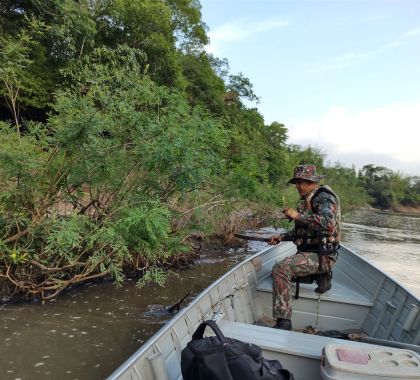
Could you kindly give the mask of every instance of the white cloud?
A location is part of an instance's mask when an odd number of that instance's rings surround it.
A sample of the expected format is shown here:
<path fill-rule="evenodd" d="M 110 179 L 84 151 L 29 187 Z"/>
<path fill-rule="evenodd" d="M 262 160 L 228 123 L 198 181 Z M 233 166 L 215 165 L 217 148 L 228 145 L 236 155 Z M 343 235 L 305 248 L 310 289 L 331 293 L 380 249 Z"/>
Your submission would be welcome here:
<path fill-rule="evenodd" d="M 420 35 L 420 28 L 418 28 L 413 30 L 412 30 L 406 33 L 401 37 L 403 38 L 408 38 L 418 35 Z"/>
<path fill-rule="evenodd" d="M 322 72 L 339 69 L 354 64 L 356 64 L 367 61 L 372 58 L 387 51 L 401 47 L 410 43 L 409 39 L 415 36 L 420 35 L 420 29 L 413 29 L 395 40 L 376 49 L 367 52 L 357 53 L 352 52 L 343 54 L 337 57 L 329 58 L 331 59 L 321 62 L 315 63 L 310 66 L 310 72 Z"/>
<path fill-rule="evenodd" d="M 400 40 L 397 40 L 369 52 L 361 53 L 347 53 L 342 55 L 323 62 L 316 63 L 311 65 L 310 72 L 323 72 L 338 69 L 354 64 L 356 64 L 367 61 L 373 57 L 386 51 L 400 47 L 407 44 L 407 43 Z"/>
<path fill-rule="evenodd" d="M 354 164 L 359 167 L 364 164 L 370 163 L 384 166 L 410 174 L 420 175 L 420 101 L 410 103 L 398 103 L 362 112 L 353 113 L 344 107 L 332 107 L 321 119 L 293 120 L 286 124 L 289 130 L 289 139 L 291 143 L 316 146 L 326 151 L 332 161 L 339 161 L 348 165 Z"/>
<path fill-rule="evenodd" d="M 271 19 L 257 22 L 248 22 L 244 20 L 222 25 L 212 30 L 208 34 L 211 43 L 205 47 L 208 53 L 216 53 L 220 48 L 222 44 L 245 39 L 254 35 L 290 25 L 290 21 L 280 20 L 274 20 Z"/>
<path fill-rule="evenodd" d="M 382 14 L 375 14 L 377 15 L 372 15 L 367 17 L 362 20 L 362 22 L 370 23 L 376 21 L 382 21 L 387 19 L 388 17 L 386 15 Z"/>

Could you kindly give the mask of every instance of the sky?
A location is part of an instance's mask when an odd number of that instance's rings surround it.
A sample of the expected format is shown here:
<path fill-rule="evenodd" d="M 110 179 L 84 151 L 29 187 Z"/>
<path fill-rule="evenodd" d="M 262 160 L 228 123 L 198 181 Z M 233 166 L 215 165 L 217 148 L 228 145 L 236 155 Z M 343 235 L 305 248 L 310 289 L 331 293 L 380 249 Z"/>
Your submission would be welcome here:
<path fill-rule="evenodd" d="M 210 43 L 205 49 L 218 58 L 227 58 L 232 74 L 243 73 L 253 84 L 255 93 L 260 97 L 260 103 L 255 105 L 263 116 L 266 124 L 276 121 L 288 127 L 289 143 L 315 147 L 327 155 L 326 161 L 330 164 L 339 163 L 348 167 L 354 166 L 358 169 L 367 164 L 387 167 L 404 175 L 420 175 L 420 0 L 231 0 L 200 0 L 202 7 L 202 18 L 208 27 Z"/>

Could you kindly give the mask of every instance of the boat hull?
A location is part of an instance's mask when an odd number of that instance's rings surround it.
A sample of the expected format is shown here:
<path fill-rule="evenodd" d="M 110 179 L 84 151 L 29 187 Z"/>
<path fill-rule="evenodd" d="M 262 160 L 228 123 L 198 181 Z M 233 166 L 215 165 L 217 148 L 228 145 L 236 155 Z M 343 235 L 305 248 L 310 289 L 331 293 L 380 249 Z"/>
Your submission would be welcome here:
<path fill-rule="evenodd" d="M 257 344 L 262 347 L 264 356 L 269 359 L 277 359 L 300 380 L 314 380 L 321 379 L 320 364 L 323 350 L 327 344 L 343 344 L 354 347 L 367 344 L 321 336 L 273 329 L 261 325 L 270 325 L 272 312 L 272 290 L 271 269 L 274 264 L 295 253 L 293 243 L 285 242 L 269 248 L 245 260 L 216 281 L 205 290 L 189 305 L 164 326 L 111 375 L 109 379 L 167 380 L 182 379 L 180 363 L 181 351 L 191 339 L 193 333 L 201 322 L 208 319 L 216 320 L 226 336 Z M 334 270 L 332 290 L 320 295 L 314 292 L 315 284 L 301 284 L 300 299 L 292 301 L 293 311 L 292 322 L 296 330 L 310 325 L 317 330 L 359 330 L 374 338 L 415 345 L 420 343 L 420 302 L 418 298 L 383 272 L 346 247 L 342 247 Z"/>

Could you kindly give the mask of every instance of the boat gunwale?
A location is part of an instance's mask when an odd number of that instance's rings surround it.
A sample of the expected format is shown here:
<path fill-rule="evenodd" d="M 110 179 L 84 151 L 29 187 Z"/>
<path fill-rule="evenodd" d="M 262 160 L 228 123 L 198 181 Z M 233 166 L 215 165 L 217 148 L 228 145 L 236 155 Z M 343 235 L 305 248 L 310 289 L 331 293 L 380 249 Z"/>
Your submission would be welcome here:
<path fill-rule="evenodd" d="M 372 267 L 376 270 L 380 272 L 388 279 L 392 281 L 406 292 L 420 303 L 420 296 L 417 296 L 413 291 L 409 289 L 403 284 L 398 280 L 393 277 L 392 277 L 384 270 L 378 267 L 377 265 L 366 259 L 358 253 L 354 251 L 346 246 L 342 244 L 340 244 L 341 246 L 353 254 L 362 261 L 366 263 Z"/>

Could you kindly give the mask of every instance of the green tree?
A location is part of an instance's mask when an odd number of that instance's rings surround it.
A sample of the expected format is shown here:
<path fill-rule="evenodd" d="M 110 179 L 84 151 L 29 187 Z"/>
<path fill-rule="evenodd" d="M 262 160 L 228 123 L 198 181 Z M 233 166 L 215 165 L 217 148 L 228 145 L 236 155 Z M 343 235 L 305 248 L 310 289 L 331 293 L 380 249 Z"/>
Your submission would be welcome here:
<path fill-rule="evenodd" d="M 16 56 L 10 61 L 13 66 L 21 69 L 19 77 L 22 84 L 28 84 L 24 91 L 20 91 L 20 104 L 25 112 L 25 118 L 30 119 L 31 115 L 30 110 L 34 108 L 44 114 L 43 120 L 49 110 L 48 104 L 53 100 L 54 91 L 60 87 L 61 81 L 60 70 L 68 64 L 71 60 L 80 58 L 83 53 L 88 52 L 93 48 L 96 31 L 87 2 L 78 2 L 70 0 L 60 1 L 33 0 L 28 2 L 14 1 L 7 1 L 3 8 L 4 12 L 0 17 L 4 17 L 5 21 L 1 29 L 0 36 L 10 46 L 19 46 L 21 57 Z M 17 61 L 23 57 L 28 61 L 22 66 Z"/>
<path fill-rule="evenodd" d="M 413 177 L 409 177 L 408 180 L 408 185 L 404 190 L 404 196 L 401 202 L 404 205 L 416 207 L 420 207 L 420 177 L 415 176 Z"/>
<path fill-rule="evenodd" d="M 45 116 L 49 109 L 48 104 L 52 101 L 54 92 L 62 86 L 62 70 L 66 70 L 75 61 L 79 61 L 85 54 L 89 54 L 97 47 L 106 46 L 113 49 L 123 44 L 145 52 L 148 65 L 144 68 L 157 83 L 184 89 L 186 84 L 182 72 L 180 60 L 183 55 L 190 53 L 199 54 L 207 42 L 206 28 L 201 19 L 201 7 L 198 1 L 192 0 L 155 1 L 151 0 L 122 0 L 110 1 L 106 0 L 84 1 L 67 0 L 61 1 L 33 0 L 25 2 L 17 0 L 6 0 L 1 4 L 0 25 L 0 37 L 10 44 L 18 44 L 19 40 L 15 35 L 30 36 L 33 45 L 30 49 L 25 45 L 24 57 L 33 61 L 30 72 L 38 74 L 39 84 L 34 83 L 30 86 L 31 94 L 26 100 L 37 100 L 36 104 L 21 102 L 23 106 L 27 105 L 42 110 Z M 34 33 L 33 23 L 45 26 L 48 33 Z"/>
<path fill-rule="evenodd" d="M 215 114 L 223 114 L 225 105 L 224 101 L 225 91 L 225 86 L 223 80 L 217 76 L 208 55 L 205 52 L 197 54 L 190 54 L 182 56 L 180 60 L 183 70 L 183 74 L 187 81 L 186 88 L 190 103 L 194 105 L 200 105 L 208 109 Z"/>
<path fill-rule="evenodd" d="M 391 179 L 393 174 L 391 170 L 385 167 L 370 164 L 364 166 L 359 173 L 359 177 L 364 187 L 369 195 L 373 200 L 373 206 L 378 207 L 382 209 L 388 209 L 392 207 L 393 203 L 393 197 L 391 183 Z"/>
<path fill-rule="evenodd" d="M 39 61 L 39 56 L 38 51 L 40 47 L 36 40 L 32 37 L 44 34 L 47 29 L 43 24 L 33 20 L 29 22 L 30 27 L 29 31 L 23 30 L 13 37 L 0 37 L 0 76 L 1 82 L 0 89 L 0 93 L 3 97 L 11 113 L 18 134 L 20 134 L 20 115 L 21 107 L 40 107 L 44 106 L 48 96 L 46 92 L 45 84 L 47 80 L 38 65 Z"/>
<path fill-rule="evenodd" d="M 253 85 L 247 77 L 246 78 L 242 72 L 237 74 L 229 75 L 228 79 L 227 88 L 228 91 L 236 95 L 236 99 L 238 102 L 245 100 L 251 102 L 259 102 L 259 97 L 255 93 L 253 89 Z"/>
<path fill-rule="evenodd" d="M 172 11 L 172 19 L 177 40 L 177 44 L 183 52 L 188 54 L 201 53 L 204 45 L 206 45 L 209 41 L 208 37 L 206 33 L 207 28 L 201 18 L 201 3 L 197 0 L 166 0 Z"/>
<path fill-rule="evenodd" d="M 268 171 L 270 182 L 274 184 L 283 181 L 289 175 L 288 168 L 286 164 L 288 158 L 287 149 L 287 140 L 288 138 L 287 129 L 284 124 L 281 124 L 277 122 L 274 122 L 269 125 L 266 125 L 263 130 L 263 134 L 265 138 L 266 152 L 266 159 L 268 163 Z"/>
<path fill-rule="evenodd" d="M 390 174 L 389 184 L 391 192 L 391 208 L 395 208 L 402 203 L 405 197 L 407 190 L 410 185 L 410 178 L 406 177 L 402 174 L 398 172 L 392 172 L 391 176 Z"/>
<path fill-rule="evenodd" d="M 343 166 L 339 163 L 337 163 L 333 166 L 325 168 L 326 177 L 325 182 L 332 187 L 339 197 L 341 202 L 342 213 L 346 212 L 365 205 L 369 203 L 370 199 L 366 191 L 359 180 L 355 168 L 348 168 Z"/>

